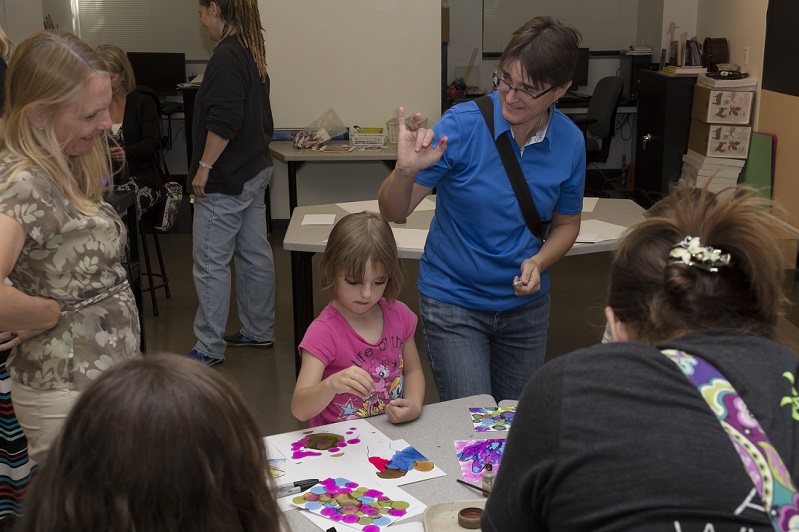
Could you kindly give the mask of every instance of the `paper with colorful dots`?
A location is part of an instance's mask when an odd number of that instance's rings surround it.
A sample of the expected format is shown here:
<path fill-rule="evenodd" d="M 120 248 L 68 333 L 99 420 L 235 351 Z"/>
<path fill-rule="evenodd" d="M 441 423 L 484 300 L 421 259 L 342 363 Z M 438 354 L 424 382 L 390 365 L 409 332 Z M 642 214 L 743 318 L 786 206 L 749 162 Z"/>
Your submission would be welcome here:
<path fill-rule="evenodd" d="M 293 463 L 299 463 L 324 457 L 340 457 L 348 454 L 357 456 L 366 463 L 367 447 L 387 447 L 391 440 L 381 432 L 363 419 L 358 419 L 280 434 L 268 437 L 268 441 L 278 450 L 280 454 Z"/>
<path fill-rule="evenodd" d="M 424 505 L 398 488 L 372 488 L 342 477 L 334 478 L 330 477 L 323 480 L 305 492 L 292 498 L 292 505 L 311 513 L 325 518 L 335 523 L 340 523 L 364 532 L 380 532 L 393 523 L 405 517 L 412 508 L 418 514 L 419 507 Z"/>
<path fill-rule="evenodd" d="M 516 411 L 516 407 L 492 407 L 490 408 L 469 408 L 475 432 L 504 431 L 509 431 Z"/>
<path fill-rule="evenodd" d="M 490 439 L 486 440 L 458 440 L 454 442 L 457 456 L 465 482 L 475 483 L 482 481 L 482 472 L 487 464 L 491 462 L 494 473 L 498 471 L 505 446 L 506 440 L 502 439 Z"/>

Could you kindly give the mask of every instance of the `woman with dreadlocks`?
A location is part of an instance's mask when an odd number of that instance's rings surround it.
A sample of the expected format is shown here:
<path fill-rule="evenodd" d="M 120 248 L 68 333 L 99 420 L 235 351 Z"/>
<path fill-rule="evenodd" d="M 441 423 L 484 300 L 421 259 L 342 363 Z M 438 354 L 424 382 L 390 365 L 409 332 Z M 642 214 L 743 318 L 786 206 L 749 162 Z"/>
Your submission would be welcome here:
<path fill-rule="evenodd" d="M 193 275 L 199 302 L 194 324 L 197 341 L 189 356 L 207 365 L 223 363 L 226 346 L 269 347 L 273 346 L 275 276 L 272 250 L 267 239 L 264 194 L 272 175 L 273 164 L 269 146 L 273 133 L 273 121 L 270 102 L 264 35 L 256 0 L 199 0 L 200 19 L 212 40 L 218 43 L 208 64 L 195 102 L 193 128 L 193 155 L 189 169 L 190 183 L 195 197 L 193 225 Z M 238 313 L 242 323 L 241 330 L 225 336 L 230 296 L 230 259 L 235 257 Z"/>

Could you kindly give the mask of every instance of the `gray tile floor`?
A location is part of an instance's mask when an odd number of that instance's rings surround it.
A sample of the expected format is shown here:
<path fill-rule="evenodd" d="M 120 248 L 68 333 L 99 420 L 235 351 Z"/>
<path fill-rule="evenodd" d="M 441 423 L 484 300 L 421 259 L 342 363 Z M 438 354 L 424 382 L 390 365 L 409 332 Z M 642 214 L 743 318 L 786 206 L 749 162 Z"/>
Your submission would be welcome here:
<path fill-rule="evenodd" d="M 275 347 L 271 349 L 231 348 L 227 349 L 225 365 L 219 366 L 219 372 L 234 382 L 246 397 L 264 436 L 305 427 L 290 414 L 290 402 L 294 384 L 294 364 L 291 287 L 290 252 L 282 249 L 283 231 L 276 231 L 269 237 L 274 250 L 277 281 Z M 552 301 L 551 326 L 547 355 L 547 359 L 598 342 L 604 327 L 603 309 L 610 253 L 599 253 L 565 258 L 552 269 Z M 165 353 L 184 355 L 190 351 L 195 341 L 192 326 L 197 303 L 192 277 L 191 234 L 160 234 L 160 239 L 170 280 L 172 299 L 166 299 L 163 290 L 157 291 L 160 316 L 153 316 L 149 294 L 145 292 L 144 311 L 148 354 Z M 409 281 L 399 298 L 418 312 L 418 293 L 414 287 L 419 261 L 406 260 L 405 264 Z M 790 318 L 781 322 L 780 330 L 786 343 L 799 352 L 799 310 L 794 308 Z M 438 397 L 427 362 L 421 331 L 417 330 L 416 342 L 425 365 L 427 380 L 426 403 L 438 402 Z M 231 302 L 228 332 L 239 330 L 235 302 Z M 317 314 L 327 302 L 327 296 L 316 284 L 315 310 Z M 794 302 L 799 300 L 799 284 L 792 275 L 788 288 Z M 313 264 L 318 268 L 319 254 Z"/>

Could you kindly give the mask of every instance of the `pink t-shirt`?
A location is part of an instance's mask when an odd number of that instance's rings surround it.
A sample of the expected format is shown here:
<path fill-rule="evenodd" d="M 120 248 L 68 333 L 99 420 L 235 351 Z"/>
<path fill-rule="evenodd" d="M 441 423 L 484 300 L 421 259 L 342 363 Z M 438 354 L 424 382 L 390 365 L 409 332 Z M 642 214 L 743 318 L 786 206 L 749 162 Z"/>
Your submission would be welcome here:
<path fill-rule="evenodd" d="M 383 336 L 377 343 L 368 343 L 356 333 L 331 302 L 309 326 L 299 348 L 304 349 L 321 360 L 326 365 L 322 379 L 353 365 L 360 367 L 370 373 L 375 383 L 375 393 L 366 402 L 353 394 L 337 394 L 325 409 L 310 420 L 310 427 L 341 421 L 368 417 L 383 413 L 387 404 L 393 399 L 402 397 L 403 387 L 403 365 L 402 352 L 405 340 L 412 339 L 415 332 L 417 317 L 406 305 L 398 301 L 391 303 L 383 299 L 378 302 L 383 312 Z"/>

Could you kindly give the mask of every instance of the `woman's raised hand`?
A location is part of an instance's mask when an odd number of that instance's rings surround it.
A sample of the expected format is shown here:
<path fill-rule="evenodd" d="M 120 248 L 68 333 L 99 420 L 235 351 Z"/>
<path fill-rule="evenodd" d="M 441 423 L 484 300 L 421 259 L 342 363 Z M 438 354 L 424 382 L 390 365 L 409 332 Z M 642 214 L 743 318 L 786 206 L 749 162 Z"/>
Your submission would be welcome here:
<path fill-rule="evenodd" d="M 405 112 L 404 107 L 400 107 L 398 113 L 398 133 L 397 160 L 396 169 L 403 173 L 415 176 L 421 170 L 440 160 L 447 147 L 447 137 L 443 136 L 433 147 L 434 133 L 432 129 L 422 128 L 418 126 L 421 116 L 418 112 L 412 116 L 406 128 L 405 121 Z"/>

